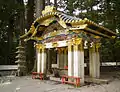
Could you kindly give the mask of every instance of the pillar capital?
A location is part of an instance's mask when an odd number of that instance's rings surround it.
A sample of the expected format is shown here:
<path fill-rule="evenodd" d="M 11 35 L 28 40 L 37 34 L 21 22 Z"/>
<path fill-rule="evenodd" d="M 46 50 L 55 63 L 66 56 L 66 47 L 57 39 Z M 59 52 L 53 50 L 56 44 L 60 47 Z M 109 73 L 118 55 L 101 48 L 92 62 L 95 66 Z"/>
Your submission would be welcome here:
<path fill-rule="evenodd" d="M 95 47 L 96 49 L 95 45 L 96 44 L 92 42 L 90 43 L 89 44 L 89 49 L 93 52 L 95 52 Z"/>
<path fill-rule="evenodd" d="M 62 51 L 61 48 L 59 48 L 57 49 L 59 54 L 63 52 Z"/>
<path fill-rule="evenodd" d="M 101 45 L 102 44 L 98 42 L 96 43 L 92 43 L 94 42 L 90 43 L 90 46 L 89 47 L 92 51 L 97 52 L 98 52 L 99 49 Z"/>
<path fill-rule="evenodd" d="M 96 48 L 100 48 L 101 44 L 102 43 L 95 43 L 96 47 Z"/>
<path fill-rule="evenodd" d="M 58 43 L 57 42 L 53 42 L 52 45 L 53 47 L 57 47 L 58 45 Z"/>
<path fill-rule="evenodd" d="M 70 46 L 74 43 L 73 42 L 72 40 L 68 40 L 68 46 Z"/>
<path fill-rule="evenodd" d="M 73 43 L 73 44 L 78 45 L 82 43 L 82 38 L 74 38 L 72 39 Z"/>
<path fill-rule="evenodd" d="M 38 49 L 42 49 L 46 47 L 42 44 L 36 44 L 36 48 Z"/>
<path fill-rule="evenodd" d="M 64 48 L 64 53 L 66 54 L 68 49 L 69 48 Z"/>

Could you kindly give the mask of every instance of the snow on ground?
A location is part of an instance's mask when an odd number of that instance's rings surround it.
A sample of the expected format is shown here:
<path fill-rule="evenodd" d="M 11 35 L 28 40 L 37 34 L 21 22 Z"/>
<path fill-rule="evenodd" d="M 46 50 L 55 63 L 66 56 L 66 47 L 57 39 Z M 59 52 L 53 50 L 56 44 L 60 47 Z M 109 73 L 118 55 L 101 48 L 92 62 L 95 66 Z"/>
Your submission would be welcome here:
<path fill-rule="evenodd" d="M 36 80 L 31 79 L 31 76 L 26 76 L 24 77 L 15 77 L 10 80 L 10 78 L 6 79 L 8 78 L 3 78 L 6 80 L 3 82 L 1 81 L 0 86 L 0 92 L 120 92 L 120 79 L 118 78 L 120 78 L 118 75 L 117 77 L 113 76 L 116 78 L 113 78 L 111 82 L 107 84 L 99 84 L 101 85 L 96 84 L 92 84 L 84 86 L 77 88 L 76 88 L 73 86 L 65 84 L 61 84 L 61 83 L 48 80 L 45 80 L 43 81 L 35 79 Z M 110 79 L 112 77 L 109 77 L 111 75 L 107 75 Z M 3 80 L 1 76 L 0 80 L 1 80 Z"/>

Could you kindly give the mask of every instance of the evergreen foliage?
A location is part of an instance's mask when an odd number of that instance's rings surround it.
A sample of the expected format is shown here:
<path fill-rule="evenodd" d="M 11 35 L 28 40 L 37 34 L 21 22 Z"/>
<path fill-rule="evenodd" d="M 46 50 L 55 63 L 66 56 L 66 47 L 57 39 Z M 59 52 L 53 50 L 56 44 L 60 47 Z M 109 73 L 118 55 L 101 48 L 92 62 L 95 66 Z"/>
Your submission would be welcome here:
<path fill-rule="evenodd" d="M 28 0 L 27 8 L 23 2 L 23 0 L 0 0 L 0 52 L 1 50 L 0 57 L 0 64 L 14 64 L 15 58 L 15 53 L 16 49 L 15 49 L 18 44 L 18 39 L 20 35 L 24 33 L 24 28 L 29 29 L 32 22 L 33 22 L 34 18 L 34 14 L 35 10 L 34 11 L 35 5 L 33 4 L 34 2 L 34 0 Z M 87 18 L 94 21 L 99 24 L 108 28 L 114 31 L 115 32 L 120 32 L 120 11 L 119 13 L 120 7 L 120 0 L 54 0 L 55 2 L 55 4 L 53 5 L 57 6 L 58 10 L 60 9 L 64 11 L 61 11 L 70 15 L 75 16 L 82 18 Z M 101 53 L 102 57 L 101 56 L 102 61 L 120 61 L 120 36 L 119 36 L 114 40 L 102 39 Z M 34 44 L 32 42 L 28 42 L 28 45 L 31 44 L 27 51 L 29 51 L 27 52 L 31 55 L 28 55 L 28 58 L 33 56 L 34 51 L 32 46 L 30 46 Z M 49 1 L 51 0 L 47 0 L 47 5 L 53 3 Z M 27 10 L 27 15 L 25 15 L 25 7 Z M 31 60 L 35 60 L 32 58 L 30 59 L 28 63 L 31 63 Z M 28 18 L 25 20 L 26 16 Z M 32 53 L 30 53 L 29 52 L 30 51 L 32 51 Z M 46 1 L 44 0 L 43 0 L 44 2 Z M 43 3 L 44 5 L 46 4 L 44 3 Z M 117 34 L 120 35 L 120 33 Z M 57 1 L 57 5 L 56 3 Z M 26 22 L 26 26 L 25 24 Z"/>

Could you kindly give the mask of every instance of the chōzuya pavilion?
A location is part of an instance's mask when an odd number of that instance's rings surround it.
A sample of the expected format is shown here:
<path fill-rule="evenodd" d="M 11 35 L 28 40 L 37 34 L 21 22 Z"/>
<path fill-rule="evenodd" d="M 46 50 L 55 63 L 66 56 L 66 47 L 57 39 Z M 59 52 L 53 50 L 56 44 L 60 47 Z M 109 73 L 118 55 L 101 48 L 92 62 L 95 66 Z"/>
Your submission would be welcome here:
<path fill-rule="evenodd" d="M 99 53 L 100 41 L 102 37 L 104 38 L 108 38 L 113 39 L 116 35 L 117 34 L 108 29 L 95 23 L 92 21 L 86 18 L 82 19 L 70 16 L 67 15 L 56 10 L 55 7 L 50 6 L 46 6 L 45 8 L 46 9 L 42 11 L 42 15 L 35 20 L 32 24 L 30 29 L 27 33 L 22 36 L 21 35 L 21 39 L 25 39 L 25 41 L 32 40 L 36 41 L 35 42 L 37 65 L 37 72 L 40 73 L 40 72 L 46 74 L 47 69 L 50 69 L 55 63 L 56 61 L 56 65 L 58 69 L 64 69 L 67 65 L 67 75 L 70 76 L 80 77 L 80 82 L 83 83 L 84 83 L 84 65 L 85 67 L 84 60 L 84 53 L 85 49 L 89 50 L 89 76 L 93 78 L 99 78 L 100 76 L 100 57 Z M 50 50 L 55 50 L 56 52 L 56 56 L 55 61 L 48 59 L 53 56 L 51 52 L 50 54 Z"/>

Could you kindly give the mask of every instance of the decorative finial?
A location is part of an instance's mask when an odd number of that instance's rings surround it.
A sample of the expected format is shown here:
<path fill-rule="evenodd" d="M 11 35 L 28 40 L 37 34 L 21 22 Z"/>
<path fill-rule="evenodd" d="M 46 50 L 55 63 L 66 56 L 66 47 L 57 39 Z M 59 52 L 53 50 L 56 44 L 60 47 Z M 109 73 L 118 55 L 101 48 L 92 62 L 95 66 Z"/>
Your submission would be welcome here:
<path fill-rule="evenodd" d="M 53 12 L 57 10 L 56 9 L 54 6 L 45 6 L 45 10 L 42 11 L 42 15 L 43 15 L 49 12 Z"/>

